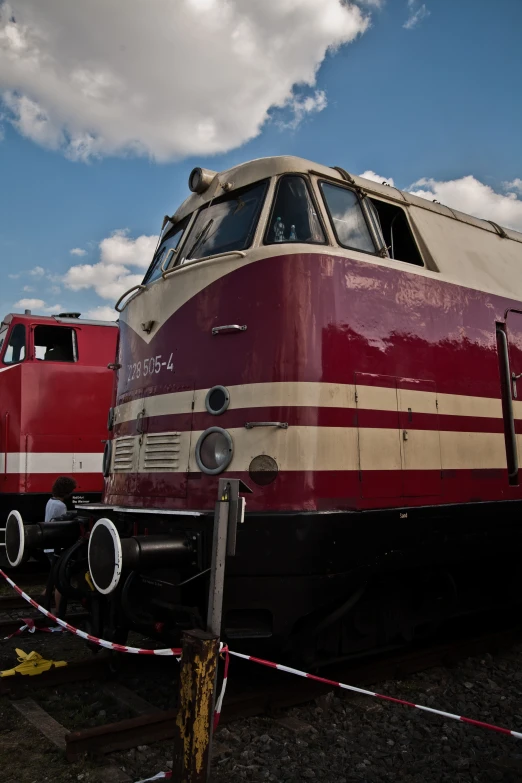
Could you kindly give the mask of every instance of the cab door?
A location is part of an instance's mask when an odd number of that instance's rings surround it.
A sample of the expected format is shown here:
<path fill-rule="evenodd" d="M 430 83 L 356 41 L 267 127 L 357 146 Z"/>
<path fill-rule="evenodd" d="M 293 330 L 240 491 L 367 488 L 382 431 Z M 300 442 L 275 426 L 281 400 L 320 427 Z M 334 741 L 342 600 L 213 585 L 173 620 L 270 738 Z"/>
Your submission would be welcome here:
<path fill-rule="evenodd" d="M 410 497 L 441 495 L 441 452 L 438 422 L 438 407 L 435 383 L 429 380 L 398 378 L 397 384 L 401 454 L 402 480 L 403 496 Z"/>
<path fill-rule="evenodd" d="M 359 459 L 359 473 L 362 498 L 389 498 L 400 497 L 402 493 L 401 460 L 401 450 L 399 428 L 399 416 L 397 398 L 397 386 L 395 377 L 365 373 L 355 373 Z"/>

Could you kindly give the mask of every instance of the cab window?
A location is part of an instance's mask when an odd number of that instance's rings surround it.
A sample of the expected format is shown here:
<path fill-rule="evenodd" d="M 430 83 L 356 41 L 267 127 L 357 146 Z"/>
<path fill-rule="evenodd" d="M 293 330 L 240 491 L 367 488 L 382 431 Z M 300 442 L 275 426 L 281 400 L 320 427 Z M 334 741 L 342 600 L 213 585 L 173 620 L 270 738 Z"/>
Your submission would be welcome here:
<path fill-rule="evenodd" d="M 188 236 L 180 252 L 181 259 L 177 263 L 182 264 L 187 261 L 224 253 L 244 250 L 251 245 L 267 189 L 267 181 L 238 190 L 215 199 L 199 211 Z"/>
<path fill-rule="evenodd" d="M 175 258 L 178 247 L 184 232 L 188 224 L 190 215 L 169 229 L 168 228 L 164 238 L 163 238 L 143 281 L 144 285 L 152 282 L 160 277 L 162 273 L 162 264 L 165 269 L 173 265 L 173 259 Z"/>
<path fill-rule="evenodd" d="M 34 338 L 35 358 L 39 360 L 61 362 L 76 362 L 78 358 L 76 336 L 75 330 L 67 327 L 51 326 L 41 325 L 34 328 Z"/>
<path fill-rule="evenodd" d="M 21 362 L 26 358 L 26 330 L 24 324 L 16 324 L 13 329 L 9 338 L 3 359 L 4 364 L 13 364 Z"/>
<path fill-rule="evenodd" d="M 284 243 L 325 243 L 325 235 L 305 178 L 297 175 L 285 175 L 279 180 L 272 210 L 265 238 L 265 244 Z"/>
<path fill-rule="evenodd" d="M 321 188 L 333 226 L 338 243 L 343 247 L 370 253 L 376 253 L 371 236 L 356 193 L 350 189 L 325 182 L 321 182 Z"/>

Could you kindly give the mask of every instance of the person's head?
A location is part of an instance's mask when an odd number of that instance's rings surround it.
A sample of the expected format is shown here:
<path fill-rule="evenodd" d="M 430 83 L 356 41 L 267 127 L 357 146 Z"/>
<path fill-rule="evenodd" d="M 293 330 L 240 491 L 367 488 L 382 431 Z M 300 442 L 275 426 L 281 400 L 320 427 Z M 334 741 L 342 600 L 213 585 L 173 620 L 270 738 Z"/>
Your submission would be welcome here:
<path fill-rule="evenodd" d="M 52 496 L 61 499 L 65 499 L 73 493 L 77 485 L 75 480 L 72 477 L 62 476 L 57 478 L 53 485 L 52 490 Z"/>

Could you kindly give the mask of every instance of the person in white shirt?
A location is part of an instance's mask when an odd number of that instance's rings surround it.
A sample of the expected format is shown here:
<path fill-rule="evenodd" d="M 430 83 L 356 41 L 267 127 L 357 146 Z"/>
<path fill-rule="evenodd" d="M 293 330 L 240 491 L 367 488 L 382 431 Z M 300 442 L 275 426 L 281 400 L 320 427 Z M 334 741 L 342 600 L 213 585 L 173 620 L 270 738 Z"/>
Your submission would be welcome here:
<path fill-rule="evenodd" d="M 54 519 L 61 516 L 67 512 L 67 507 L 64 501 L 72 495 L 77 485 L 75 480 L 70 477 L 64 476 L 60 476 L 54 483 L 52 489 L 52 496 L 47 503 L 46 507 L 44 524 L 49 522 Z M 56 612 L 58 612 L 61 596 L 58 590 L 55 588 L 54 596 Z M 54 563 L 54 553 L 49 556 L 50 563 Z"/>
<path fill-rule="evenodd" d="M 52 489 L 52 496 L 47 503 L 45 513 L 45 522 L 49 522 L 53 519 L 61 516 L 67 512 L 67 507 L 64 501 L 73 493 L 77 485 L 75 480 L 66 476 L 60 476 L 54 483 Z"/>

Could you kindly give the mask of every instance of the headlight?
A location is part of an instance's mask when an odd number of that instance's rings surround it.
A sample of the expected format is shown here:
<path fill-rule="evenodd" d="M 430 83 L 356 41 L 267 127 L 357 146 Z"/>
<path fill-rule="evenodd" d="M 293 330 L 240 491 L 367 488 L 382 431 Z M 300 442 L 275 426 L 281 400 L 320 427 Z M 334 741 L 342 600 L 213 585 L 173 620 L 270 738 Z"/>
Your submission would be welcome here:
<path fill-rule="evenodd" d="M 219 415 L 225 411 L 228 408 L 230 400 L 230 396 L 226 387 L 218 385 L 211 388 L 206 395 L 205 404 L 207 411 L 213 415 Z"/>
<path fill-rule="evenodd" d="M 233 452 L 233 442 L 231 436 L 227 431 L 217 427 L 212 427 L 202 433 L 196 445 L 196 461 L 202 472 L 212 475 L 220 473 L 225 470 L 232 460 Z"/>

